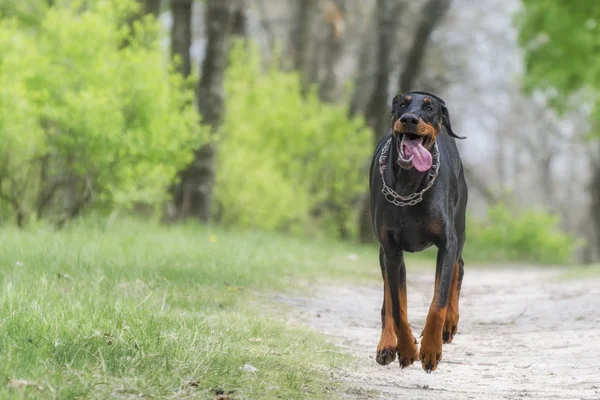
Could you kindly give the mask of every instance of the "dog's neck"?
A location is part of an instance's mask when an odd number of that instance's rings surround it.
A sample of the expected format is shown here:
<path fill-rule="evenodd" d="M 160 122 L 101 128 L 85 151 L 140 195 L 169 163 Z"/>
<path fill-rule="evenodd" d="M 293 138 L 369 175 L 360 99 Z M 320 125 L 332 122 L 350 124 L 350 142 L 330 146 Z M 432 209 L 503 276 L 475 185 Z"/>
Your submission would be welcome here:
<path fill-rule="evenodd" d="M 393 182 L 386 182 L 391 187 L 400 195 L 405 196 L 423 190 L 427 184 L 429 171 L 424 172 L 420 172 L 413 167 L 409 169 L 401 168 L 397 161 L 399 157 L 399 152 L 400 138 L 394 135 L 392 138 L 390 163 L 389 167 L 391 167 L 393 171 Z"/>

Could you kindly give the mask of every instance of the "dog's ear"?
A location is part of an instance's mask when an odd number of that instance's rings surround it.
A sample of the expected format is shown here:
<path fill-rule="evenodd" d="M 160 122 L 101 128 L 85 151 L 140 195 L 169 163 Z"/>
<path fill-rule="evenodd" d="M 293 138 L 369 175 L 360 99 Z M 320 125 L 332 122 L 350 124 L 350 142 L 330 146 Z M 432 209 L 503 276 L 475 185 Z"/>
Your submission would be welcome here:
<path fill-rule="evenodd" d="M 459 136 L 454 133 L 451 126 L 451 122 L 449 114 L 447 107 L 443 104 L 441 106 L 441 114 L 442 124 L 446 129 L 449 135 L 455 138 L 460 139 L 465 139 L 467 138 L 463 136 Z"/>

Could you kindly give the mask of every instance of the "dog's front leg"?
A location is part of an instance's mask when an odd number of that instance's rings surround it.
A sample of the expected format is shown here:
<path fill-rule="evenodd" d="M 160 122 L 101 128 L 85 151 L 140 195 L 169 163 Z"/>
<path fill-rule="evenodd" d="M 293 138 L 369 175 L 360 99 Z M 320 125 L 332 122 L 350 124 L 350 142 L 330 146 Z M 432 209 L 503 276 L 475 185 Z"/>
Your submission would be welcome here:
<path fill-rule="evenodd" d="M 388 293 L 391 304 L 391 315 L 394 325 L 394 329 L 397 340 L 397 351 L 400 367 L 403 368 L 410 365 L 418 359 L 418 351 L 415 339 L 408 321 L 407 310 L 407 302 L 406 269 L 402 251 L 390 251 L 384 253 L 383 257 L 385 268 L 385 274 L 384 279 L 388 287 Z"/>
<path fill-rule="evenodd" d="M 382 328 L 380 340 L 377 347 L 376 360 L 379 364 L 384 365 L 390 364 L 392 362 L 396 359 L 397 347 L 397 341 L 396 332 L 393 314 L 392 299 L 390 292 L 390 285 L 388 281 L 388 277 L 383 248 L 380 248 L 379 260 L 384 284 L 384 296 L 381 311 L 381 316 Z"/>
<path fill-rule="evenodd" d="M 426 321 L 425 327 L 423 331 L 420 352 L 419 354 L 423 369 L 429 373 L 435 370 L 442 357 L 442 350 L 443 330 L 447 312 L 449 293 L 451 286 L 457 251 L 457 241 L 453 238 L 447 242 L 445 246 L 439 248 L 436 269 L 436 281 L 433 298 Z"/>

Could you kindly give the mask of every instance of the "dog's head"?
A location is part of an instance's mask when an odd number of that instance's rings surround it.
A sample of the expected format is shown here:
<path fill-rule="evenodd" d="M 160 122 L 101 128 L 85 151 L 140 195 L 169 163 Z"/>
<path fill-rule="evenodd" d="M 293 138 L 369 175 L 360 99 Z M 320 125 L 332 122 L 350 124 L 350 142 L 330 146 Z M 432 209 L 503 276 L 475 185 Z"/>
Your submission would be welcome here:
<path fill-rule="evenodd" d="M 432 156 L 430 151 L 443 127 L 449 135 L 455 138 L 464 139 L 464 137 L 456 136 L 452 130 L 449 113 L 444 101 L 437 96 L 426 92 L 414 91 L 401 95 L 395 96 L 392 103 L 392 117 L 393 135 L 400 139 L 398 146 L 400 165 L 404 168 L 410 168 L 414 166 L 419 172 L 424 172 L 430 169 L 432 164 Z"/>

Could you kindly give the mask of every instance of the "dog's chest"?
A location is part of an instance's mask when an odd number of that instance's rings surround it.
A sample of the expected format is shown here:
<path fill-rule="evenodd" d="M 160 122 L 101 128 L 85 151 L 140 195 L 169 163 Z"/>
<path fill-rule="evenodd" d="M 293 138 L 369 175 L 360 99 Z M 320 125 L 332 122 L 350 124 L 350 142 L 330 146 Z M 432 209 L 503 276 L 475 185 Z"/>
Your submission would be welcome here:
<path fill-rule="evenodd" d="M 439 219 L 435 216 L 430 214 L 427 208 L 423 209 L 418 205 L 411 207 L 396 207 L 392 208 L 384 207 L 375 217 L 377 221 L 376 227 L 379 232 L 386 232 L 387 234 L 381 236 L 389 237 L 392 240 L 394 247 L 399 247 L 408 252 L 415 252 L 423 250 L 438 242 L 441 227 L 437 222 Z"/>

